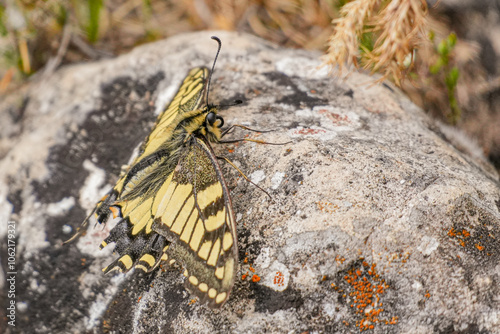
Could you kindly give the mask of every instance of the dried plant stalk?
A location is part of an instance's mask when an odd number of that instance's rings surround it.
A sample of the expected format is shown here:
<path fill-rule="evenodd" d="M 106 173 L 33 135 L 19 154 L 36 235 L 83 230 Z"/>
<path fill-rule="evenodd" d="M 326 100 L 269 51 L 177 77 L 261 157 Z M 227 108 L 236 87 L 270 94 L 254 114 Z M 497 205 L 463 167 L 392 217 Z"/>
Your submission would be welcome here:
<path fill-rule="evenodd" d="M 354 66 L 359 67 L 358 60 L 365 69 L 382 74 L 382 80 L 390 76 L 399 85 L 409 64 L 405 64 L 405 59 L 412 56 L 419 44 L 427 42 L 426 31 L 426 24 L 427 6 L 424 0 L 393 0 L 389 2 L 382 8 L 376 8 L 382 3 L 377 0 L 355 0 L 345 5 L 340 12 L 342 17 L 333 21 L 336 26 L 335 32 L 330 39 L 328 53 L 323 59 L 325 65 L 338 69 L 340 75 L 345 66 L 350 67 Z M 371 50 L 369 46 L 361 44 L 363 35 L 369 33 L 377 38 Z"/>
<path fill-rule="evenodd" d="M 332 69 L 338 66 L 339 72 L 342 73 L 344 66 L 350 67 L 358 65 L 357 60 L 359 56 L 359 39 L 364 32 L 365 21 L 373 14 L 374 7 L 378 5 L 379 0 L 355 0 L 344 5 L 340 11 L 341 17 L 332 21 L 332 24 L 336 25 L 334 33 L 329 39 L 327 55 L 323 59 L 324 65 L 329 65 Z"/>
<path fill-rule="evenodd" d="M 372 72 L 382 70 L 384 77 L 391 76 L 399 86 L 400 84 L 400 79 L 404 77 L 407 66 L 405 63 L 405 58 L 412 54 L 417 47 L 420 41 L 426 40 L 425 33 L 427 7 L 425 1 L 417 0 L 392 0 L 375 19 L 374 23 L 375 27 L 374 30 L 381 32 L 375 44 L 373 51 L 366 54 L 365 68 L 371 68 Z"/>

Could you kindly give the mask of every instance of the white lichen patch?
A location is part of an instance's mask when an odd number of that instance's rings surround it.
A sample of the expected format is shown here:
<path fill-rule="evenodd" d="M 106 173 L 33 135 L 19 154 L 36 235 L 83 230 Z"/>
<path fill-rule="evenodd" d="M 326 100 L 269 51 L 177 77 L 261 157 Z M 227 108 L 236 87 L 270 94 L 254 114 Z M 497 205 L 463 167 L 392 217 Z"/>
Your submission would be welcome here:
<path fill-rule="evenodd" d="M 439 243 L 435 238 L 427 236 L 423 236 L 421 241 L 420 244 L 417 249 L 424 255 L 427 256 L 431 254 L 438 248 L 439 244 Z"/>
<path fill-rule="evenodd" d="M 257 267 L 258 271 L 260 274 L 261 279 L 260 283 L 276 291 L 284 291 L 288 286 L 290 279 L 290 273 L 287 267 L 282 263 L 277 261 L 273 261 L 266 269 L 261 269 Z"/>
<path fill-rule="evenodd" d="M 47 286 L 44 284 L 40 284 L 38 280 L 34 277 L 30 277 L 29 280 L 29 286 L 31 290 L 35 291 L 40 294 L 42 294 L 46 292 L 47 290 Z"/>
<path fill-rule="evenodd" d="M 60 201 L 56 203 L 52 203 L 47 206 L 47 213 L 52 216 L 60 216 L 66 214 L 75 204 L 75 199 L 72 197 L 65 197 Z"/>
<path fill-rule="evenodd" d="M 67 225 L 63 225 L 62 230 L 63 233 L 66 234 L 70 234 L 73 230 L 73 229 L 70 225 L 66 224 Z"/>
<path fill-rule="evenodd" d="M 323 128 L 333 130 L 337 132 L 346 131 L 352 131 L 360 127 L 359 119 L 359 115 L 355 112 L 347 111 L 344 109 L 333 106 L 327 105 L 323 106 L 315 106 L 312 111 L 315 117 L 319 118 Z"/>
<path fill-rule="evenodd" d="M 414 290 L 419 291 L 421 291 L 423 287 L 422 283 L 418 281 L 414 281 L 411 286 Z"/>
<path fill-rule="evenodd" d="M 260 253 L 258 257 L 256 259 L 254 264 L 260 268 L 265 269 L 267 269 L 271 263 L 270 250 L 268 247 L 264 247 L 266 248 L 262 248 Z"/>
<path fill-rule="evenodd" d="M 256 170 L 258 171 L 254 171 L 251 175 L 250 173 L 250 180 L 256 184 L 257 184 L 265 179 L 265 172 L 262 170 Z"/>
<path fill-rule="evenodd" d="M 95 217 L 91 216 L 88 224 L 87 231 L 84 236 L 79 236 L 77 240 L 77 247 L 82 253 L 90 255 L 97 258 L 104 257 L 109 257 L 111 263 L 111 258 L 114 247 L 114 244 L 111 244 L 101 250 L 99 247 L 101 243 L 109 234 L 110 230 L 119 222 L 119 218 L 110 220 L 104 225 L 96 224 Z"/>
<path fill-rule="evenodd" d="M 24 302 L 17 302 L 16 305 L 17 310 L 22 313 L 26 313 L 26 312 L 28 309 L 28 303 Z"/>
<path fill-rule="evenodd" d="M 311 282 L 316 282 L 318 277 L 320 276 L 320 273 L 312 269 L 311 269 L 309 265 L 305 265 L 307 266 L 302 267 L 297 273 L 294 279 L 294 283 L 304 286 L 311 286 Z"/>
<path fill-rule="evenodd" d="M 271 189 L 276 190 L 281 184 L 284 178 L 285 174 L 286 173 L 280 172 L 276 172 L 271 179 Z"/>
<path fill-rule="evenodd" d="M 281 72 L 291 77 L 305 77 L 309 79 L 322 79 L 328 77 L 328 69 L 325 67 L 320 67 L 321 64 L 320 60 L 303 57 L 286 57 L 276 62 L 276 69 Z"/>
<path fill-rule="evenodd" d="M 102 186 L 105 181 L 105 171 L 101 169 L 96 166 L 89 160 L 84 160 L 83 166 L 89 173 L 80 192 L 80 203 L 82 207 L 87 208 L 93 208 L 97 202 L 106 192 L 110 190 L 110 186 Z"/>
<path fill-rule="evenodd" d="M 24 214 L 16 224 L 16 233 L 19 237 L 18 247 L 17 247 L 16 251 L 23 254 L 27 258 L 38 255 L 41 249 L 51 246 L 46 235 L 46 220 L 39 216 L 34 214 L 28 215 Z M 23 212 L 35 212 L 40 211 L 42 206 L 39 202 L 35 202 L 35 196 L 28 196 L 23 205 Z"/>

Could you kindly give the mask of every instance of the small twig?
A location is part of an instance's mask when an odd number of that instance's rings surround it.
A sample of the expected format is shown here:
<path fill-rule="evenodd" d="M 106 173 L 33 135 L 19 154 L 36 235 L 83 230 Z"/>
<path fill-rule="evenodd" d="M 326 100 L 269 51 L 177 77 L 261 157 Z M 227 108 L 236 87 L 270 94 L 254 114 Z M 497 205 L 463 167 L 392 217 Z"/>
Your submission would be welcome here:
<path fill-rule="evenodd" d="M 240 173 L 240 175 L 244 177 L 246 181 L 247 181 L 252 184 L 256 187 L 262 191 L 274 202 L 275 202 L 272 196 L 265 190 L 252 181 L 235 165 L 228 159 L 229 158 L 217 156 L 217 159 L 225 160 L 228 163 Z"/>
<path fill-rule="evenodd" d="M 43 74 L 43 76 L 47 76 L 52 74 L 55 70 L 61 63 L 67 51 L 69 43 L 71 39 L 72 29 L 70 24 L 66 24 L 64 27 L 60 45 L 58 49 L 57 53 L 55 57 L 50 58 L 45 67 Z"/>

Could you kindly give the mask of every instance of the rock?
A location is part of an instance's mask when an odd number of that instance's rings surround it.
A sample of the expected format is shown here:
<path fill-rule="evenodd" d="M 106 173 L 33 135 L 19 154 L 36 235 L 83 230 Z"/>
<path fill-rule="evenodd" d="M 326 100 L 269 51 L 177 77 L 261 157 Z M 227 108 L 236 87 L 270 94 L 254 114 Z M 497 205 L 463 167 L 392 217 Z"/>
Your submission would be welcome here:
<path fill-rule="evenodd" d="M 450 143 L 452 136 L 388 84 L 372 85 L 370 77 L 356 72 L 343 81 L 329 77 L 314 52 L 279 48 L 252 36 L 226 32 L 201 32 L 176 36 L 164 41 L 145 45 L 115 59 L 66 67 L 1 103 L 0 218 L 2 239 L 14 232 L 17 256 L 13 268 L 7 268 L 7 245 L 2 243 L 1 295 L 6 297 L 11 285 L 5 281 L 15 271 L 15 327 L 1 325 L 10 333 L 81 333 L 86 332 L 149 333 L 350 333 L 373 328 L 372 333 L 492 333 L 500 331 L 500 182 L 495 170 L 480 156 L 463 153 Z M 121 169 L 128 161 L 191 67 L 212 64 L 217 45 L 209 37 L 214 34 L 222 38 L 223 46 L 212 81 L 210 103 L 228 106 L 240 98 L 244 104 L 221 109 L 227 124 L 242 124 L 253 128 L 274 131 L 258 134 L 236 128 L 227 138 L 252 138 L 284 145 L 267 145 L 250 142 L 214 145 L 217 155 L 225 156 L 272 196 L 273 202 L 229 165 L 221 163 L 232 196 L 239 236 L 240 270 L 231 297 L 221 310 L 213 310 L 199 303 L 184 289 L 180 267 L 143 275 L 138 272 L 104 276 L 100 270 L 114 259 L 110 249 L 97 250 L 111 226 L 90 226 L 87 235 L 63 246 L 103 194 L 116 182 Z"/>

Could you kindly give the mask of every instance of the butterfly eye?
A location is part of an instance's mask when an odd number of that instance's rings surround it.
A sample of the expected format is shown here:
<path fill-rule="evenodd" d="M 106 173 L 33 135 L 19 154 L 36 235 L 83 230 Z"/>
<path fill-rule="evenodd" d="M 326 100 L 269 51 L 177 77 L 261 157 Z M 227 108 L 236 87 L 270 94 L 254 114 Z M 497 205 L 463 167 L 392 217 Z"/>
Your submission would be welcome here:
<path fill-rule="evenodd" d="M 206 121 L 212 126 L 213 126 L 217 119 L 217 117 L 215 113 L 211 112 L 209 112 L 206 117 Z"/>
<path fill-rule="evenodd" d="M 216 125 L 219 129 L 220 128 L 223 126 L 224 122 L 223 118 L 221 116 L 217 115 L 213 112 L 209 112 L 206 117 L 206 121 L 212 126 L 214 126 L 214 125 L 217 120 L 221 121 Z"/>
<path fill-rule="evenodd" d="M 216 119 L 220 121 L 220 123 L 216 126 L 219 128 L 221 128 L 224 124 L 224 120 L 221 116 L 217 115 L 216 118 Z"/>

